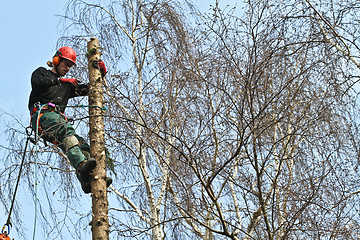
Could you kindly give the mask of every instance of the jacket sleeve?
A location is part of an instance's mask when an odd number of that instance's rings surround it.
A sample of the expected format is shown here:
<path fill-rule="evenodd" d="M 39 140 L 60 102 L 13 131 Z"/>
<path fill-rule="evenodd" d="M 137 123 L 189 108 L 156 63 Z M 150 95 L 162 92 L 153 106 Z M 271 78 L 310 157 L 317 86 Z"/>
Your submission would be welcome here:
<path fill-rule="evenodd" d="M 31 84 L 33 89 L 42 89 L 46 88 L 50 86 L 57 85 L 59 84 L 59 82 L 58 78 L 55 77 L 50 75 L 48 71 L 44 67 L 40 67 L 33 72 L 31 78 Z"/>

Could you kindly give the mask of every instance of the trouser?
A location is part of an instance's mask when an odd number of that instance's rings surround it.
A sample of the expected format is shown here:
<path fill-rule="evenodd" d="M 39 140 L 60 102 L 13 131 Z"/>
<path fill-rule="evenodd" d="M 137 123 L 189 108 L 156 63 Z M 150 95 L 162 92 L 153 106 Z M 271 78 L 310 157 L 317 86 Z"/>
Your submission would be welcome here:
<path fill-rule="evenodd" d="M 76 134 L 75 130 L 72 125 L 68 122 L 66 117 L 60 112 L 53 110 L 43 110 L 40 114 L 39 124 L 37 122 L 39 111 L 32 114 L 31 121 L 32 130 L 36 131 L 36 127 L 38 126 L 38 132 L 41 137 L 45 140 L 59 146 L 62 150 L 67 156 L 72 166 L 76 169 L 79 165 L 83 161 L 90 157 L 90 147 L 83 138 Z M 79 143 L 79 144 L 67 149 L 65 142 L 68 136 L 75 136 Z"/>

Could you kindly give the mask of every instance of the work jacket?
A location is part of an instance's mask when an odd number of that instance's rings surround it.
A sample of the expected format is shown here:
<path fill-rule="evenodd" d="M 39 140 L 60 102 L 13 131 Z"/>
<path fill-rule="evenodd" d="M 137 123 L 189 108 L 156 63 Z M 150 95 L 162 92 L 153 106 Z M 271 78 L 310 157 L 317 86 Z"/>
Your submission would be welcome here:
<path fill-rule="evenodd" d="M 56 74 L 51 71 L 43 67 L 39 67 L 32 73 L 31 80 L 31 84 L 32 88 L 29 99 L 28 107 L 30 111 L 32 111 L 36 103 L 44 104 L 51 103 L 60 106 L 57 110 L 63 113 L 67 104 L 69 99 L 75 97 L 80 96 L 84 96 L 88 95 L 88 88 L 86 84 L 79 84 L 76 86 L 70 83 L 60 83 L 60 77 Z"/>

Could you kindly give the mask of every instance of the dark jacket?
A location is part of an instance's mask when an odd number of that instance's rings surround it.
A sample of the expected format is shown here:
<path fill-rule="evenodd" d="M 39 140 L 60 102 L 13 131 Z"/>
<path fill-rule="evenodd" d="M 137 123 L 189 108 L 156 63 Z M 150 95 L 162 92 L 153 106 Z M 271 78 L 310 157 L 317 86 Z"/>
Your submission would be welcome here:
<path fill-rule="evenodd" d="M 43 67 L 40 67 L 32 73 L 31 80 L 32 91 L 31 91 L 29 99 L 28 107 L 30 111 L 34 108 L 35 103 L 45 104 L 50 102 L 57 105 L 66 106 L 69 99 L 75 97 L 88 95 L 88 87 L 84 84 L 80 84 L 75 87 L 75 86 L 70 83 L 60 83 L 59 81 L 60 77 L 56 74 L 49 70 Z M 65 107 L 61 107 L 59 110 L 64 113 Z"/>

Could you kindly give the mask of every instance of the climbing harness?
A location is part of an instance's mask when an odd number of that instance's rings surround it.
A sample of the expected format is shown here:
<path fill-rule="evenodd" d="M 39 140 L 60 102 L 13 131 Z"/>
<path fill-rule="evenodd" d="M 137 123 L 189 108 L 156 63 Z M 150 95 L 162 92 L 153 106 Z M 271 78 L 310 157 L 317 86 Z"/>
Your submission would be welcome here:
<path fill-rule="evenodd" d="M 31 116 L 38 111 L 39 111 L 40 116 L 39 120 L 40 119 L 44 112 L 38 110 L 42 107 L 42 110 L 48 111 L 52 111 L 56 110 L 60 108 L 68 107 L 75 108 L 89 108 L 93 107 L 96 108 L 100 108 L 104 114 L 107 110 L 107 107 L 103 107 L 96 105 L 86 105 L 82 104 L 68 105 L 58 105 L 51 103 L 41 104 L 38 102 L 39 103 L 35 103 L 34 107 L 30 112 L 30 114 Z M 71 122 L 75 121 L 73 119 L 69 119 L 61 112 L 60 112 L 65 118 L 67 121 Z"/>

